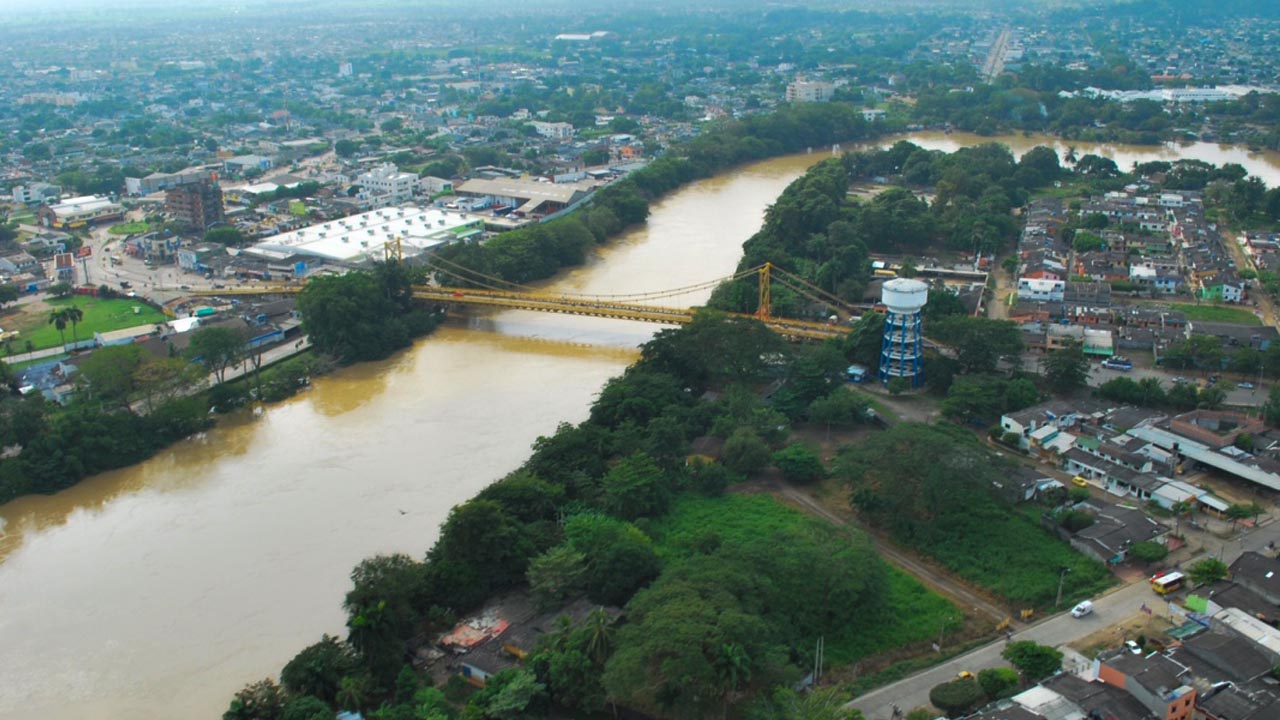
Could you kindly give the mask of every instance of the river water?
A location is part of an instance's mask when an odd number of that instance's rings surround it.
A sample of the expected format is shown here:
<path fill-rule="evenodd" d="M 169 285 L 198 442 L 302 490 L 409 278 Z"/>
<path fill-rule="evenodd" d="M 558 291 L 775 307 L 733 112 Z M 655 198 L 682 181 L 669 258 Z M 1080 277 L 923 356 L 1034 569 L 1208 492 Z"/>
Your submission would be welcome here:
<path fill-rule="evenodd" d="M 560 421 L 581 421 L 600 386 L 635 359 L 635 348 L 660 328 L 656 325 L 526 312 L 500 312 L 449 325 L 389 361 L 351 367 L 316 381 L 311 390 L 254 418 L 239 418 L 134 467 L 98 476 L 56 496 L 25 498 L 0 508 L 0 718 L 215 718 L 244 683 L 275 673 L 293 654 L 325 633 L 344 634 L 341 600 L 349 585 L 348 572 L 362 558 L 381 552 L 426 553 L 449 509 L 522 463 L 535 437 L 552 432 Z M 775 159 L 691 186 L 654 206 L 650 221 L 550 285 L 562 292 L 623 293 L 689 286 L 734 272 L 744 240 L 758 229 L 765 207 L 821 154 Z M 678 300 L 681 304 L 702 304 L 707 291 Z"/>
<path fill-rule="evenodd" d="M 560 421 L 581 421 L 600 386 L 635 359 L 635 348 L 658 328 L 654 325 L 514 311 L 484 314 L 451 324 L 391 360 L 349 368 L 316 381 L 310 391 L 254 417 L 236 417 L 137 466 L 96 477 L 56 496 L 25 498 L 0 508 L 0 719 L 218 718 L 235 689 L 271 673 L 323 633 L 344 634 L 341 599 L 349 585 L 347 573 L 360 559 L 378 553 L 425 554 L 448 510 L 521 463 L 535 437 L 552 432 Z M 791 180 L 825 155 L 816 153 L 760 162 L 687 187 L 654 206 L 649 223 L 602 250 L 588 263 L 549 284 L 560 292 L 621 293 L 684 287 L 732 273 L 743 241 L 758 229 L 764 210 Z M 1197 145 L 1211 162 L 1240 162 L 1271 185 L 1280 183 L 1280 157 Z M 920 133 L 910 138 L 929 148 L 948 149 L 975 142 L 1004 141 L 1018 153 L 1052 138 L 998 138 Z M 1159 148 L 1076 146 L 1078 152 L 1110 153 L 1123 168 L 1140 159 L 1167 157 Z M 681 304 L 700 304 L 707 292 L 679 298 Z"/>

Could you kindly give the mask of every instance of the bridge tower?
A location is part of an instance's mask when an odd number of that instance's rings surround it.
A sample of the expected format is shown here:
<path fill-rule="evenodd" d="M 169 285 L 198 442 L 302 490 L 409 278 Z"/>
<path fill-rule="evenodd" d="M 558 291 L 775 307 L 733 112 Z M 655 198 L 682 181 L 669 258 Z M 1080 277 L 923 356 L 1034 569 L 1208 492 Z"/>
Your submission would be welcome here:
<path fill-rule="evenodd" d="M 770 262 L 766 262 L 760 267 L 759 274 L 759 288 L 758 305 L 756 313 L 757 318 L 767 321 L 771 316 L 771 296 L 770 292 L 771 272 L 772 267 Z"/>
<path fill-rule="evenodd" d="M 927 302 L 928 285 L 922 281 L 905 278 L 895 278 L 884 283 L 882 290 L 882 301 L 887 310 L 884 326 L 879 372 L 880 380 L 885 384 L 897 376 L 906 379 L 912 387 L 917 387 L 922 380 L 923 339 L 921 329 L 921 310 Z"/>
<path fill-rule="evenodd" d="M 403 254 L 402 239 L 399 235 L 392 240 L 384 242 L 384 262 L 390 262 L 393 258 L 398 262 L 403 262 Z"/>

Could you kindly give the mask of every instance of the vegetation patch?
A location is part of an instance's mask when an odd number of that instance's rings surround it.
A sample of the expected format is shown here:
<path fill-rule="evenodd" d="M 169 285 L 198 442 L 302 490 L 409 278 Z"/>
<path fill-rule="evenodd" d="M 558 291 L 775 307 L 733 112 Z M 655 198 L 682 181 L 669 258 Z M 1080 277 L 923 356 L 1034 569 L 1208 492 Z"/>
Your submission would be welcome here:
<path fill-rule="evenodd" d="M 153 323 L 165 322 L 168 318 L 161 312 L 140 301 L 128 299 L 102 299 L 89 296 L 71 298 L 51 299 L 46 302 L 51 307 L 50 314 L 34 316 L 35 322 L 30 322 L 31 316 L 24 316 L 28 323 L 17 328 L 21 335 L 13 341 L 14 352 L 25 350 L 25 343 L 29 342 L 37 349 L 60 346 L 66 340 L 91 338 L 96 332 L 108 332 Z M 84 316 L 74 326 L 68 322 L 61 333 L 50 320 L 51 314 L 72 306 L 78 307 Z"/>
<path fill-rule="evenodd" d="M 151 227 L 149 223 L 145 222 L 130 222 L 116 225 L 109 228 L 108 232 L 113 235 L 128 235 L 145 233 L 150 231 Z"/>
<path fill-rule="evenodd" d="M 718 543 L 724 546 L 750 545 L 762 538 L 779 536 L 802 537 L 810 533 L 843 535 L 853 542 L 862 542 L 856 533 L 833 527 L 784 505 L 767 495 L 731 495 L 714 498 L 685 495 L 678 501 L 672 511 L 651 526 L 659 555 L 668 562 L 695 555 L 710 544 Z M 885 564 L 876 602 L 849 614 L 850 622 L 830 627 L 826 635 L 826 657 L 829 666 L 849 664 L 886 650 L 936 638 L 942 628 L 952 632 L 960 614 L 956 607 L 903 571 Z"/>
<path fill-rule="evenodd" d="M 1207 322 L 1215 322 L 1251 325 L 1262 325 L 1262 320 L 1248 310 L 1235 306 L 1212 304 L 1188 304 L 1172 304 L 1171 308 L 1184 314 L 1188 320 L 1197 320 Z"/>
<path fill-rule="evenodd" d="M 896 541 L 936 559 L 957 574 L 1018 604 L 1043 607 L 1052 604 L 1065 567 L 1064 600 L 1092 595 L 1112 582 L 1103 565 L 1083 556 L 1015 510 L 1001 490 L 1007 469 L 968 433 L 959 429 L 908 423 L 871 437 L 859 445 L 842 450 L 836 471 L 850 483 L 853 506 L 872 523 L 889 531 Z"/>

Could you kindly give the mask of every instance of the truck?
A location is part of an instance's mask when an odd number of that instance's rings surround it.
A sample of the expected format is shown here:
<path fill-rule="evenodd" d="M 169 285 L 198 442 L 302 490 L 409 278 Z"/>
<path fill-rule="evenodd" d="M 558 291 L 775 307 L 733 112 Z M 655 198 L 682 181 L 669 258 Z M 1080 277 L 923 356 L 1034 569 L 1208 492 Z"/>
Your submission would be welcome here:
<path fill-rule="evenodd" d="M 1126 358 L 1119 356 L 1113 356 L 1103 361 L 1102 366 L 1106 368 L 1126 372 L 1133 368 L 1132 362 Z"/>

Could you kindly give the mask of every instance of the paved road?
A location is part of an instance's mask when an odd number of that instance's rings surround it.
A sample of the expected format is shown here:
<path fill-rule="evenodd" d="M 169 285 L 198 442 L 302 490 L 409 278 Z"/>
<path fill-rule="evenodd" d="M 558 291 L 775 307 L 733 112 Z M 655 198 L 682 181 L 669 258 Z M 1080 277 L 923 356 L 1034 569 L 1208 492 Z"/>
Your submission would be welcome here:
<path fill-rule="evenodd" d="M 1059 646 L 1075 641 L 1139 613 L 1144 604 L 1158 612 L 1168 612 L 1166 604 L 1143 583 L 1139 582 L 1119 589 L 1094 600 L 1095 612 L 1079 620 L 1065 612 L 1013 633 L 1013 640 L 1030 640 L 1044 645 Z M 918 707 L 929 706 L 928 694 L 931 687 L 954 678 L 961 671 L 977 672 L 987 668 L 1008 665 L 1000 656 L 1005 641 L 998 640 L 940 665 L 860 697 L 850 703 L 850 707 L 862 710 L 869 720 L 890 720 L 894 704 L 906 711 Z M 1263 551 L 1269 542 L 1280 542 L 1280 523 L 1272 523 L 1234 539 L 1219 542 L 1215 539 L 1206 539 L 1203 557 L 1220 555 L 1225 562 L 1230 563 L 1246 550 Z"/>
<path fill-rule="evenodd" d="M 987 82 L 991 82 L 1004 71 L 1004 56 L 1011 38 L 1011 33 L 1010 29 L 1003 29 L 993 44 L 982 70 L 982 74 Z"/>

